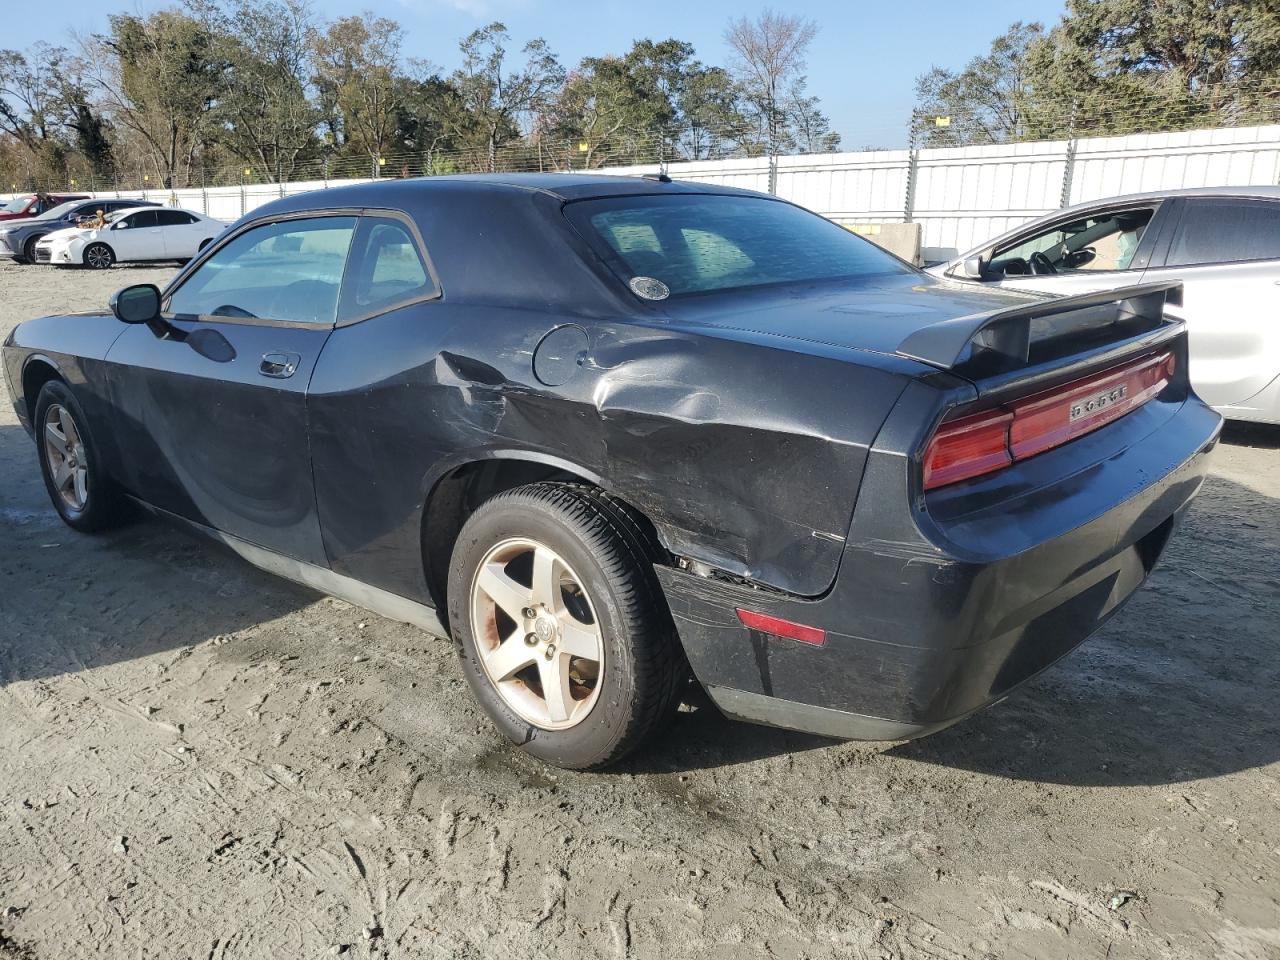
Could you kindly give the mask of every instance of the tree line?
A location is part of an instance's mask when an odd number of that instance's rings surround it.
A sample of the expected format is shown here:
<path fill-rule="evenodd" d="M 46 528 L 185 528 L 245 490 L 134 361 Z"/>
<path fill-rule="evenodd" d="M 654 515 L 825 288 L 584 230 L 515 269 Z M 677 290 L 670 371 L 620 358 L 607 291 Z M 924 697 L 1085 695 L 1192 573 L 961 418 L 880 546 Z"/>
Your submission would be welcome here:
<path fill-rule="evenodd" d="M 1039 23 L 1016 23 L 993 41 L 989 51 L 956 70 L 935 67 L 917 78 L 913 132 L 917 143 L 924 146 L 965 145 L 1271 123 L 1280 120 L 1280 4 L 1273 0 L 1069 0 L 1063 18 L 1049 30 Z"/>
<path fill-rule="evenodd" d="M 185 4 L 146 15 L 123 13 L 110 16 L 107 30 L 66 47 L 40 43 L 24 51 L 0 50 L 0 188 L 122 182 L 175 187 L 247 180 L 279 182 L 320 176 L 400 175 L 513 169 L 554 170 L 594 168 L 616 163 L 835 150 L 840 140 L 805 83 L 806 54 L 818 27 L 801 17 L 765 11 L 757 17 L 732 20 L 724 31 L 732 59 L 725 65 L 705 64 L 689 42 L 641 39 L 623 54 L 589 57 L 567 68 L 543 39 L 514 40 L 500 21 L 476 30 L 458 43 L 458 68 L 446 71 L 409 50 L 401 23 L 369 12 L 326 21 L 316 17 L 307 0 L 185 0 Z"/>

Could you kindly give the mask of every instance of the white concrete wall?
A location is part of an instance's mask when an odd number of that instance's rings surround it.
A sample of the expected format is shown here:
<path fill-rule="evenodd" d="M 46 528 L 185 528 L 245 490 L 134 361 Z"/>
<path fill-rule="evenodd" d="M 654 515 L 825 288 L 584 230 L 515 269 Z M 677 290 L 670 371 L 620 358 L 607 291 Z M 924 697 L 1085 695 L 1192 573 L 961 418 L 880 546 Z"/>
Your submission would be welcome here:
<path fill-rule="evenodd" d="M 1069 141 L 1048 141 L 985 146 L 917 150 L 911 220 L 921 223 L 924 259 L 942 259 L 1061 206 L 1065 190 L 1070 203 L 1133 192 L 1193 186 L 1230 186 L 1280 183 L 1280 125 L 1076 140 L 1068 176 Z M 905 221 L 911 151 L 900 150 L 779 157 L 776 193 L 842 223 L 868 224 Z M 230 222 L 271 199 L 325 187 L 324 181 L 169 191 L 105 192 L 100 196 L 131 196 L 178 204 Z M 670 163 L 667 170 L 675 178 L 768 191 L 769 175 L 767 158 Z M 617 175 L 657 173 L 658 164 L 610 168 L 599 172 Z M 327 181 L 329 186 L 366 182 L 359 179 Z"/>

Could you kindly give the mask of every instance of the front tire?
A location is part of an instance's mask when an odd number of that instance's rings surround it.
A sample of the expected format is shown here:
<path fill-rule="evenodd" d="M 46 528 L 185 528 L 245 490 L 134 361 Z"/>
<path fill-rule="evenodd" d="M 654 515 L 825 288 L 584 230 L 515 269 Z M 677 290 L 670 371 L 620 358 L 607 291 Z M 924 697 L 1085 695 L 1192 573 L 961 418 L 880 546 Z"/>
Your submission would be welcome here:
<path fill-rule="evenodd" d="M 463 527 L 453 552 L 448 589 L 450 622 L 467 679 L 476 697 L 501 732 L 531 755 L 558 766 L 575 769 L 600 768 L 618 760 L 650 738 L 675 711 L 688 678 L 688 666 L 651 565 L 651 553 L 642 530 L 626 507 L 592 487 L 540 482 L 497 495 L 479 507 Z"/>
<path fill-rule="evenodd" d="M 88 431 L 83 410 L 69 388 L 62 381 L 52 380 L 44 385 L 37 397 L 34 420 L 41 473 L 55 510 L 67 525 L 81 532 L 93 532 L 117 525 L 126 514 L 122 499 L 103 470 L 101 457 Z"/>
<path fill-rule="evenodd" d="M 102 270 L 111 268 L 115 262 L 115 255 L 111 248 L 103 243 L 92 243 L 83 251 L 83 265 L 89 269 Z"/>

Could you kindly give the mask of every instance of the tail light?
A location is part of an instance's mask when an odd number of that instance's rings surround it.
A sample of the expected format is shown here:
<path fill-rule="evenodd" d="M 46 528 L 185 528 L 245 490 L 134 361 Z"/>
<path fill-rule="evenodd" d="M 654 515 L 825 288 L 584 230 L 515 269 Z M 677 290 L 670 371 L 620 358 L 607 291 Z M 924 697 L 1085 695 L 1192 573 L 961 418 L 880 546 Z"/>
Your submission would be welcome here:
<path fill-rule="evenodd" d="M 1009 402 L 1001 407 L 944 421 L 929 442 L 923 460 L 923 484 L 927 490 L 996 471 L 1098 429 L 1148 402 L 1164 389 L 1174 376 L 1176 360 L 1171 352 L 1150 355 L 1103 372 Z"/>

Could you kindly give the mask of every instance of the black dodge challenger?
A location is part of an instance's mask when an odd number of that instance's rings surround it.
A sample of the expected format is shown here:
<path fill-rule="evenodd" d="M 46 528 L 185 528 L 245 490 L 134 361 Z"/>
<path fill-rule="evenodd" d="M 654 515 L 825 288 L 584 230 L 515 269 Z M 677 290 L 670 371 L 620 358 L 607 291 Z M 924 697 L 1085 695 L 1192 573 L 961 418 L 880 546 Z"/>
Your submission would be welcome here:
<path fill-rule="evenodd" d="M 144 284 L 119 291 L 109 312 L 49 317 L 19 324 L 2 348 L 16 413 L 31 432 L 54 508 L 76 530 L 101 530 L 139 505 L 211 535 L 261 567 L 455 640 L 473 692 L 505 735 L 548 762 L 581 769 L 611 763 L 643 741 L 675 710 L 693 677 L 728 716 L 839 737 L 899 740 L 935 731 L 998 699 L 1075 647 L 1117 610 L 1150 572 L 1203 479 L 1221 420 L 1188 389 L 1186 329 L 1162 315 L 1176 283 L 1054 300 L 962 288 L 932 279 L 829 221 L 768 195 L 654 178 L 496 174 L 362 185 L 290 197 L 253 211 L 160 290 Z"/>

